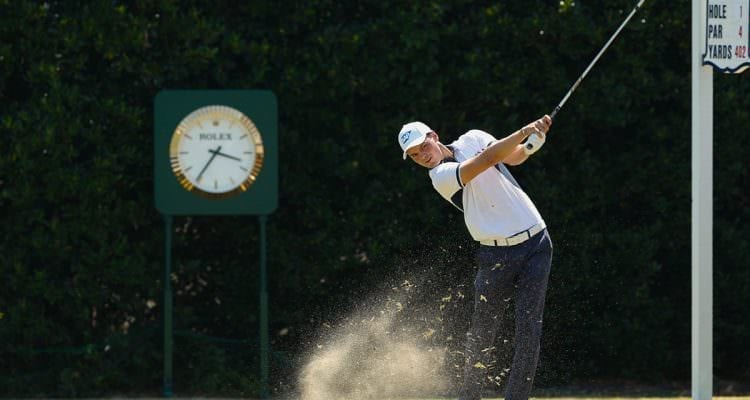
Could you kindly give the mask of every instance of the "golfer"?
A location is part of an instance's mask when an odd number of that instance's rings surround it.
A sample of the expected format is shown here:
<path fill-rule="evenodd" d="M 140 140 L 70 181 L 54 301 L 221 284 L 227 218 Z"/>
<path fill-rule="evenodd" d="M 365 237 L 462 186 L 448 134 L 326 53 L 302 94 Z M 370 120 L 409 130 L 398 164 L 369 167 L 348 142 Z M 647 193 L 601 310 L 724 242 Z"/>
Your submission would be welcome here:
<path fill-rule="evenodd" d="M 500 140 L 481 130 L 470 130 L 448 145 L 441 143 L 437 133 L 421 122 L 411 122 L 404 125 L 397 136 L 405 160 L 408 155 L 416 163 L 429 169 L 429 175 L 434 187 L 442 197 L 463 212 L 466 225 L 473 239 L 479 242 L 476 258 L 478 270 L 475 280 L 474 310 L 467 338 L 464 380 L 459 393 L 459 400 L 477 400 L 481 398 L 482 387 L 487 377 L 488 357 L 494 344 L 502 315 L 508 301 L 513 298 L 515 306 L 515 352 L 506 388 L 505 400 L 527 400 L 532 387 L 539 356 L 543 311 L 552 255 L 552 245 L 544 221 L 535 206 L 504 165 L 519 165 L 541 148 L 552 120 L 546 115 Z M 521 143 L 533 134 L 537 145 L 529 152 Z"/>

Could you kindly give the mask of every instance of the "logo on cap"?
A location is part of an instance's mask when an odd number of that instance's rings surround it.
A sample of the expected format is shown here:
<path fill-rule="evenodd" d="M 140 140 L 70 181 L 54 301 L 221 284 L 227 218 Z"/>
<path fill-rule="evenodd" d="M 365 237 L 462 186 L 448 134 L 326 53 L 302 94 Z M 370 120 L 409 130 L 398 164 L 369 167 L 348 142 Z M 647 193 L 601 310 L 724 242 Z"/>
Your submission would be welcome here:
<path fill-rule="evenodd" d="M 412 131 L 406 131 L 408 132 L 404 132 L 401 136 L 401 140 L 402 144 L 405 144 L 408 140 Z"/>

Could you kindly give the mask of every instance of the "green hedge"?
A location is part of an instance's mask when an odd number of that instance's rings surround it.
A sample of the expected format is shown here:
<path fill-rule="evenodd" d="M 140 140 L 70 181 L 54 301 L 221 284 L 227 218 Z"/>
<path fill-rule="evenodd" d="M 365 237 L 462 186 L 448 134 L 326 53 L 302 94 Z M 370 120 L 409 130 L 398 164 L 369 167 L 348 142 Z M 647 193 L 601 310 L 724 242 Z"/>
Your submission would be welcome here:
<path fill-rule="evenodd" d="M 463 0 L 404 3 L 390 0 L 351 2 L 321 0 L 314 2 L 79 2 L 0 1 L 0 217 L 0 272 L 4 278 L 0 296 L 0 396 L 91 396 L 122 393 L 159 394 L 161 379 L 161 284 L 163 265 L 163 221 L 153 207 L 152 104 L 161 89 L 268 89 L 277 93 L 280 116 L 280 208 L 269 220 L 273 383 L 278 391 L 293 390 L 298 366 L 324 322 L 334 322 L 381 289 L 411 278 L 421 290 L 421 301 L 471 285 L 473 248 L 460 215 L 434 193 L 423 169 L 402 160 L 394 139 L 401 123 L 418 117 L 449 141 L 470 128 L 481 128 L 500 136 L 545 113 L 549 113 L 631 8 L 631 1 L 477 3 Z M 646 3 L 558 115 L 544 151 L 513 171 L 545 217 L 556 246 L 547 306 L 539 386 L 610 377 L 656 382 L 690 378 L 690 3 Z M 176 392 L 250 397 L 257 393 L 257 222 L 249 217 L 180 217 L 175 220 Z M 715 372 L 721 378 L 748 381 L 750 303 L 748 171 L 743 146 L 750 138 L 750 83 L 743 74 L 715 76 Z M 443 335 L 461 336 L 468 324 L 469 298 L 457 298 L 444 314 Z"/>

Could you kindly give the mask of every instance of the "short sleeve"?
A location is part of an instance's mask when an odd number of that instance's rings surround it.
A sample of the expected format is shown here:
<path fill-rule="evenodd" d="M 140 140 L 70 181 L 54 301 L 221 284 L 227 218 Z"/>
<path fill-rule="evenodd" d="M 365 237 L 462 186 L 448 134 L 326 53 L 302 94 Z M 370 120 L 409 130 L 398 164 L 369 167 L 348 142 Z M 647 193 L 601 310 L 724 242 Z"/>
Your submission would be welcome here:
<path fill-rule="evenodd" d="M 456 162 L 445 162 L 430 170 L 429 174 L 434 188 L 439 192 L 442 197 L 451 202 L 454 195 L 463 188 L 459 172 L 460 163 Z"/>
<path fill-rule="evenodd" d="M 470 131 L 464 135 L 468 137 L 481 149 L 485 149 L 492 143 L 497 139 L 490 134 L 484 131 L 475 129 Z"/>

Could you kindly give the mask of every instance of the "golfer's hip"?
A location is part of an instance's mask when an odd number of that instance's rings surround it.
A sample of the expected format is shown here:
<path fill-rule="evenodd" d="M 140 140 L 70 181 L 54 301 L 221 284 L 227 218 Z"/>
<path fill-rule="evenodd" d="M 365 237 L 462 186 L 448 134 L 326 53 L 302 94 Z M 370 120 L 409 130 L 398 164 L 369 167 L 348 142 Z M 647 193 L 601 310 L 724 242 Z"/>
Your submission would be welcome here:
<path fill-rule="evenodd" d="M 545 222 L 539 222 L 525 229 L 506 237 L 498 237 L 485 239 L 478 242 L 483 246 L 504 247 L 516 246 L 524 243 L 543 232 L 546 228 Z"/>

